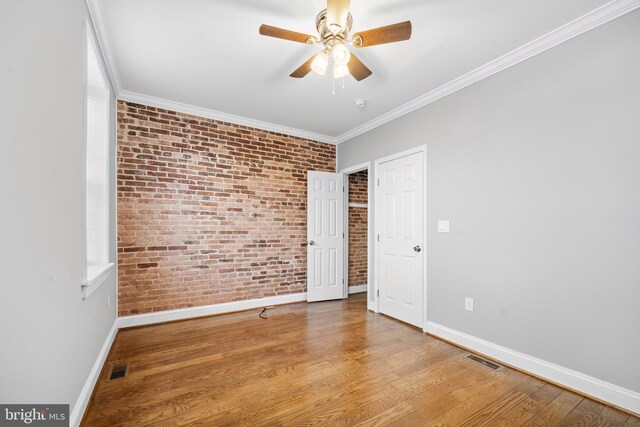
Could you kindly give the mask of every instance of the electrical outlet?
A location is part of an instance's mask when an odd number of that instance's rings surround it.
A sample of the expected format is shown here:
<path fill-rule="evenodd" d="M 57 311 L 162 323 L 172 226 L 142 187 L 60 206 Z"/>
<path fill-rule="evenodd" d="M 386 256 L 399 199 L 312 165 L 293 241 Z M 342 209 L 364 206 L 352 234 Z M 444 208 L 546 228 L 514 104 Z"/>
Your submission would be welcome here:
<path fill-rule="evenodd" d="M 437 223 L 437 229 L 438 233 L 449 233 L 450 227 L 450 225 L 449 220 L 439 220 Z"/>
<path fill-rule="evenodd" d="M 473 298 L 467 298 L 469 297 L 465 298 L 465 310 L 472 312 L 474 311 L 474 302 Z"/>

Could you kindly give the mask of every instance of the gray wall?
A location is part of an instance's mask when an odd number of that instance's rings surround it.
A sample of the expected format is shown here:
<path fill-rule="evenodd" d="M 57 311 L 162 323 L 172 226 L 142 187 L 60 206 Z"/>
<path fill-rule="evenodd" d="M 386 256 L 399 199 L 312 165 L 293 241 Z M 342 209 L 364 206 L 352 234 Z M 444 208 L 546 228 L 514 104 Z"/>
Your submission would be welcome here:
<path fill-rule="evenodd" d="M 81 292 L 83 249 L 84 142 L 83 99 L 85 20 L 88 16 L 84 0 L 1 0 L 0 5 L 0 158 L 0 235 L 3 239 L 0 258 L 0 403 L 69 403 L 72 409 L 116 317 L 116 283 L 115 274 L 83 302 Z M 107 295 L 111 296 L 111 308 L 107 309 Z"/>
<path fill-rule="evenodd" d="M 428 146 L 428 320 L 640 392 L 640 308 L 640 82 L 640 11 L 635 11 L 434 103 L 338 146 L 340 169 L 424 144 Z M 451 219 L 451 233 L 439 235 L 436 230 L 437 219 Z M 475 312 L 464 312 L 465 296 L 475 298 Z"/>

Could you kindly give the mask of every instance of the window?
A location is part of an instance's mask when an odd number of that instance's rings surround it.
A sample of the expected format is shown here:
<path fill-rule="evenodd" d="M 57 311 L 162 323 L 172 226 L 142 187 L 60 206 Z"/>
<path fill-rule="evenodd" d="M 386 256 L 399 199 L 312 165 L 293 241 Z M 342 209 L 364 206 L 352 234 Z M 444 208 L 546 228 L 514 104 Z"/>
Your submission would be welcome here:
<path fill-rule="evenodd" d="M 109 171 L 110 161 L 110 86 L 101 66 L 97 46 L 88 30 L 86 45 L 85 126 L 86 171 L 85 218 L 85 283 L 85 297 L 106 278 L 112 266 L 110 259 L 109 225 L 110 213 L 110 175 Z"/>

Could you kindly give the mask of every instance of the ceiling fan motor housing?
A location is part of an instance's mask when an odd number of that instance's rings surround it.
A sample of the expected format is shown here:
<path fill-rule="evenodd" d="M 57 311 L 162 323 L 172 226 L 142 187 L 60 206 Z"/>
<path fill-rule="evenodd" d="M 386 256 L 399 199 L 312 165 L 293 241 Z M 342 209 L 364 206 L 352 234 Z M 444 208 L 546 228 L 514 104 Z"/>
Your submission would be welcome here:
<path fill-rule="evenodd" d="M 335 33 L 330 29 L 327 23 L 327 10 L 323 9 L 316 17 L 316 27 L 320 38 L 320 42 L 327 47 L 330 48 L 339 43 L 344 43 L 347 39 L 349 33 L 351 29 L 353 21 L 352 15 L 348 12 L 345 28 L 342 28 L 339 32 Z"/>

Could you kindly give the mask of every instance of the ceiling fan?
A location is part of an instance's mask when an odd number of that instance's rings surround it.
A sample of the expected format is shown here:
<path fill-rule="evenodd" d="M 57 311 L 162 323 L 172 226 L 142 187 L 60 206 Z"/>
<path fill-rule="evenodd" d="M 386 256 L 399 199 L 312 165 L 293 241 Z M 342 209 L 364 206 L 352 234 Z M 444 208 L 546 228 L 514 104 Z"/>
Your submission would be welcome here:
<path fill-rule="evenodd" d="M 302 65 L 289 75 L 295 78 L 301 78 L 307 75 L 312 70 L 321 75 L 325 74 L 328 67 L 331 55 L 334 61 L 333 74 L 336 79 L 350 74 L 359 81 L 369 77 L 372 73 L 345 45 L 350 44 L 355 47 L 359 48 L 407 40 L 411 37 L 412 28 L 410 20 L 403 22 L 356 33 L 349 38 L 353 20 L 349 12 L 350 0 L 327 0 L 327 8 L 319 13 L 316 18 L 316 28 L 318 32 L 318 37 L 263 24 L 260 26 L 259 33 L 263 35 L 311 45 L 319 43 L 323 45 L 323 50 L 310 58 Z"/>

